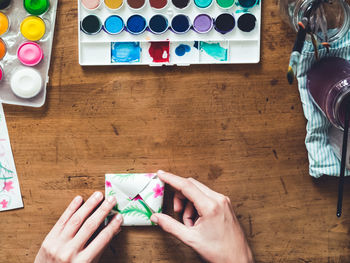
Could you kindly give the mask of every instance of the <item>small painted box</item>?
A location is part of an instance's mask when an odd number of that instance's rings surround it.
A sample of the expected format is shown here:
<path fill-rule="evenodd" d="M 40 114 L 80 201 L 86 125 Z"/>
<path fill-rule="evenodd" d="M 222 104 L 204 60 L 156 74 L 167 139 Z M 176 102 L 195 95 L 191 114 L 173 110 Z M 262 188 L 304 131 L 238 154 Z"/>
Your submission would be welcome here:
<path fill-rule="evenodd" d="M 150 218 L 153 213 L 162 213 L 162 208 L 164 192 L 164 183 L 159 179 L 155 173 L 139 173 L 137 174 L 105 174 L 105 194 L 107 199 L 110 196 L 115 196 L 117 200 L 117 204 L 113 209 L 110 217 L 117 213 L 123 214 L 123 226 L 154 225 Z"/>

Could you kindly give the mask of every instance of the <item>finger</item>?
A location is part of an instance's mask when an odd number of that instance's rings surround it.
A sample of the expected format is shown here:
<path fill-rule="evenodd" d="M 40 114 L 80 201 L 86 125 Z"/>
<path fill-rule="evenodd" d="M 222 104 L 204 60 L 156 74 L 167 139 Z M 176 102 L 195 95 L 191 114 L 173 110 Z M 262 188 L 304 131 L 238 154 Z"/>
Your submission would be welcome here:
<path fill-rule="evenodd" d="M 183 215 L 183 221 L 186 226 L 190 227 L 194 225 L 193 219 L 195 214 L 195 210 L 193 204 L 190 202 L 189 201 L 186 205 Z"/>
<path fill-rule="evenodd" d="M 174 197 L 174 210 L 175 212 L 179 212 L 183 210 L 184 206 L 184 203 L 186 199 L 181 193 L 176 191 Z"/>
<path fill-rule="evenodd" d="M 62 230 L 67 222 L 71 217 L 78 209 L 81 206 L 83 199 L 81 196 L 76 196 L 71 202 L 61 216 L 52 229 L 48 235 L 55 235 L 62 231 Z"/>
<path fill-rule="evenodd" d="M 173 218 L 165 214 L 161 214 L 157 213 L 151 216 L 151 221 L 157 224 L 165 231 L 169 233 L 177 238 L 183 242 L 189 245 L 191 238 L 191 229 L 184 225 L 179 222 Z"/>
<path fill-rule="evenodd" d="M 114 196 L 110 196 L 107 200 L 105 200 L 97 210 L 86 220 L 73 239 L 73 244 L 77 247 L 78 247 L 82 248 L 94 233 L 104 220 L 107 216 L 108 214 L 116 204 L 117 202 L 115 197 Z"/>
<path fill-rule="evenodd" d="M 162 171 L 158 171 L 157 176 L 164 182 L 170 185 L 180 192 L 188 199 L 193 202 L 200 216 L 207 213 L 207 212 L 212 210 L 210 208 L 215 206 L 214 202 L 205 194 L 194 184 L 190 180 Z"/>
<path fill-rule="evenodd" d="M 103 196 L 101 192 L 95 192 L 70 218 L 62 232 L 62 236 L 66 238 L 73 238 L 73 237 L 81 226 L 85 220 L 89 215 L 97 206 L 101 201 L 103 198 Z"/>
<path fill-rule="evenodd" d="M 121 214 L 116 214 L 113 218 L 109 223 L 97 236 L 81 253 L 80 255 L 86 262 L 90 262 L 97 256 L 102 253 L 102 252 L 116 234 L 120 232 L 120 227 L 122 223 L 123 219 Z"/>

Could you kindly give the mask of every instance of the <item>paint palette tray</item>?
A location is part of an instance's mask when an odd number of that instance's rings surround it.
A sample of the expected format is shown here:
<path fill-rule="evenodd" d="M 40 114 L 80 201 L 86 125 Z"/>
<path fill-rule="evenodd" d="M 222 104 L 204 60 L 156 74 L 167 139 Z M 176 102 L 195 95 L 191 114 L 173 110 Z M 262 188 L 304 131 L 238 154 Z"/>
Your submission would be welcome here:
<path fill-rule="evenodd" d="M 48 73 L 49 69 L 57 6 L 57 0 L 44 0 L 40 1 L 24 0 L 0 0 L 0 102 L 8 104 L 36 107 L 40 107 L 45 103 L 46 95 L 46 86 L 49 80 Z"/>
<path fill-rule="evenodd" d="M 260 58 L 261 0 L 256 0 L 78 0 L 79 46 L 79 62 L 81 66 L 98 65 L 149 65 L 153 66 L 170 65 L 209 64 L 258 63 Z"/>

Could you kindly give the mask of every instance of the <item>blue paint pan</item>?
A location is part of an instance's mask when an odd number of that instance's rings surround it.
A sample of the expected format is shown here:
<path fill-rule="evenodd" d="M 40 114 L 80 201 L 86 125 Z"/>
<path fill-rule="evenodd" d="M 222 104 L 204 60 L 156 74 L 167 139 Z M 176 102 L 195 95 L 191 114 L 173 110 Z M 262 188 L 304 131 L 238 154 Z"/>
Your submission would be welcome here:
<path fill-rule="evenodd" d="M 157 34 L 161 34 L 165 33 L 168 29 L 169 25 L 168 23 L 168 19 L 165 16 L 158 14 L 152 17 L 149 22 L 149 29 L 152 33 Z"/>
<path fill-rule="evenodd" d="M 180 15 L 177 15 L 172 19 L 171 26 L 173 32 L 179 34 L 184 34 L 184 33 L 188 32 L 191 27 L 191 25 L 189 17 L 183 14 L 178 14 Z"/>
<path fill-rule="evenodd" d="M 124 27 L 124 22 L 122 18 L 120 16 L 116 15 L 111 15 L 113 16 L 109 16 L 105 21 L 104 26 L 104 31 L 108 33 L 109 34 L 114 35 L 118 34 L 123 31 Z"/>
<path fill-rule="evenodd" d="M 147 27 L 147 23 L 145 18 L 143 16 L 136 14 L 131 16 L 130 16 L 127 21 L 126 25 L 128 32 L 132 33 L 130 34 L 138 35 L 144 32 Z"/>

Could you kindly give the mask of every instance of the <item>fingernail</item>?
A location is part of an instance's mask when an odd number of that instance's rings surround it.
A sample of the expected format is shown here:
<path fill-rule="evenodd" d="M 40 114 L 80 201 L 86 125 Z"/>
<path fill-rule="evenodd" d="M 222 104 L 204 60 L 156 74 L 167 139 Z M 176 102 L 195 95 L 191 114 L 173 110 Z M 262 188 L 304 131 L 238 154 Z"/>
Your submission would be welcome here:
<path fill-rule="evenodd" d="M 107 202 L 111 203 L 112 204 L 116 203 L 116 198 L 113 196 L 109 196 L 107 200 Z"/>
<path fill-rule="evenodd" d="M 73 201 L 76 205 L 77 204 L 81 203 L 82 199 L 82 197 L 80 196 L 76 196 Z"/>
<path fill-rule="evenodd" d="M 117 213 L 116 220 L 117 220 L 121 222 L 123 221 L 123 216 L 119 213 L 118 215 Z"/>
<path fill-rule="evenodd" d="M 98 191 L 94 193 L 93 196 L 94 198 L 100 200 L 103 196 L 101 192 Z"/>
<path fill-rule="evenodd" d="M 156 216 L 153 214 L 150 219 L 151 219 L 151 221 L 157 224 L 159 220 L 158 220 L 157 216 Z"/>

